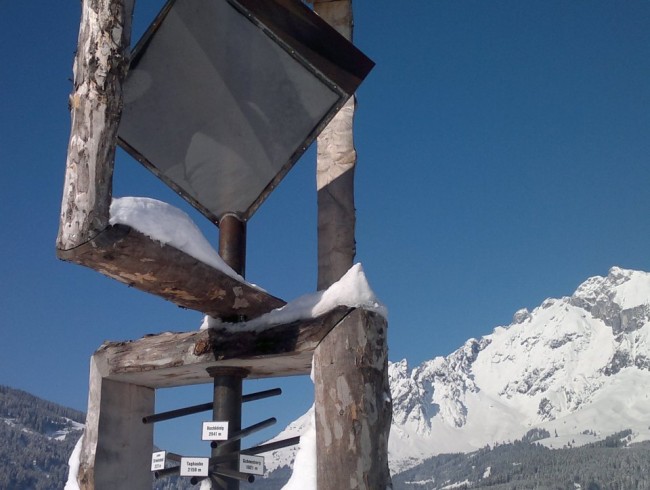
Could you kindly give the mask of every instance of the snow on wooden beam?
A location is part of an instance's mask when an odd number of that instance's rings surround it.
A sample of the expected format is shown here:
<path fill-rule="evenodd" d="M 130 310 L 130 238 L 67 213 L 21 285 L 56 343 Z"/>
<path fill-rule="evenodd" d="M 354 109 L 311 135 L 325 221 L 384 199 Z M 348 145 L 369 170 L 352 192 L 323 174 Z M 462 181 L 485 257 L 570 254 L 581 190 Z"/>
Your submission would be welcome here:
<path fill-rule="evenodd" d="M 320 316 L 265 328 L 247 331 L 237 330 L 230 324 L 221 328 L 181 333 L 165 333 L 148 336 L 129 342 L 105 342 L 94 355 L 93 359 L 102 377 L 121 382 L 152 388 L 161 388 L 213 382 L 207 371 L 208 367 L 233 367 L 246 369 L 249 379 L 269 377 L 309 374 L 314 350 L 323 338 L 355 309 L 345 306 L 339 306 Z"/>
<path fill-rule="evenodd" d="M 70 250 L 57 249 L 57 255 L 61 259 L 89 267 L 107 276 L 140 290 L 160 296 L 182 307 L 199 311 L 216 318 L 229 319 L 244 317 L 251 319 L 282 306 L 285 302 L 261 290 L 239 281 L 172 246 L 164 245 L 125 225 L 109 226 L 84 243 Z"/>

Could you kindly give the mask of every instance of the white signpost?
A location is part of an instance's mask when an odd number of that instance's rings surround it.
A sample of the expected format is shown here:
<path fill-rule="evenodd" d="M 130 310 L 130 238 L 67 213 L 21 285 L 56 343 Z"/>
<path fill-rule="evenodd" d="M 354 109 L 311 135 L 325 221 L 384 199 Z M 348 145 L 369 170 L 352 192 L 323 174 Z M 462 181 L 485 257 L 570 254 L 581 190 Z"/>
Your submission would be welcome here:
<path fill-rule="evenodd" d="M 246 455 L 240 455 L 239 460 L 239 471 L 243 473 L 263 476 L 264 472 L 264 457 L 260 456 Z"/>
<path fill-rule="evenodd" d="M 151 471 L 157 471 L 165 469 L 166 451 L 160 451 L 152 453 L 151 467 Z"/>
<path fill-rule="evenodd" d="M 240 447 L 226 447 L 225 458 L 217 458 L 211 468 L 210 457 L 183 457 L 173 452 L 159 451 L 152 453 L 151 470 L 157 479 L 173 475 L 178 475 L 182 477 L 193 477 L 199 480 L 215 475 L 234 481 L 240 480 L 252 483 L 256 476 L 263 476 L 265 470 L 264 457 L 253 454 L 241 454 Z M 272 417 L 246 428 L 230 431 L 229 421 L 207 421 L 202 423 L 202 441 L 238 441 L 249 435 L 275 423 L 276 419 Z M 149 423 L 178 417 L 199 411 L 208 410 L 204 407 L 211 404 L 204 404 L 173 411 L 156 414 L 146 417 L 145 423 Z M 261 445 L 242 451 L 246 453 L 256 453 L 265 452 L 297 444 L 300 438 L 295 437 Z M 280 389 L 246 395 L 250 401 L 280 394 Z M 166 466 L 167 460 L 174 462 L 180 462 L 180 466 Z M 213 442 L 212 448 L 220 446 Z M 198 480 L 192 480 L 195 484 Z"/>
<path fill-rule="evenodd" d="M 180 476 L 188 476 L 209 477 L 209 458 L 197 457 L 181 457 Z"/>
<path fill-rule="evenodd" d="M 228 439 L 228 431 L 229 421 L 210 421 L 208 422 L 203 422 L 202 440 L 207 441 L 223 441 Z"/>

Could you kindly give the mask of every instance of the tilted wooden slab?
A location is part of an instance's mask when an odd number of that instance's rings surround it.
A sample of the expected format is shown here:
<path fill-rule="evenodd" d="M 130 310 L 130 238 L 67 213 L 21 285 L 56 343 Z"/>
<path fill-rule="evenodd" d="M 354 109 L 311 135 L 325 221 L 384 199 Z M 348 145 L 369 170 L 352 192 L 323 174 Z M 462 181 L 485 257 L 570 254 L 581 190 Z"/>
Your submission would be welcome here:
<path fill-rule="evenodd" d="M 313 351 L 324 337 L 338 324 L 352 312 L 353 308 L 340 306 L 319 317 L 270 327 L 261 331 L 248 331 L 222 328 L 182 333 L 165 333 L 147 336 L 134 341 L 104 343 L 93 356 L 95 362 L 103 377 L 114 380 L 154 388 L 170 387 L 211 382 L 212 378 L 208 375 L 207 367 L 238 367 L 248 371 L 248 379 L 310 374 Z"/>
<path fill-rule="evenodd" d="M 251 319 L 283 306 L 285 302 L 263 291 L 241 282 L 181 251 L 169 245 L 164 245 L 125 225 L 110 226 L 89 241 L 69 250 L 57 249 L 57 256 L 62 259 L 92 268 L 107 276 L 139 289 L 162 297 L 182 307 L 203 312 L 215 318 L 236 319 L 242 316 Z"/>

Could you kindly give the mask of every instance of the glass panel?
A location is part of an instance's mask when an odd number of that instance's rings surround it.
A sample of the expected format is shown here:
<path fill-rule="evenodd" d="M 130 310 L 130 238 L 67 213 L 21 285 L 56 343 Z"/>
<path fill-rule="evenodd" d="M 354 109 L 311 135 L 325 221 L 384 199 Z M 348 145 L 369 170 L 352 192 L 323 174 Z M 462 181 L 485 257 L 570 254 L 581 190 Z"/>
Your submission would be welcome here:
<path fill-rule="evenodd" d="M 249 207 L 297 152 L 302 153 L 304 142 L 327 114 L 339 103 L 340 96 L 331 89 L 224 0 L 181 0 L 172 6 L 163 22 L 134 62 L 124 86 L 125 102 L 119 134 L 120 138 L 155 167 L 160 177 L 183 191 L 217 218 L 226 212 L 237 212 L 247 219 Z"/>

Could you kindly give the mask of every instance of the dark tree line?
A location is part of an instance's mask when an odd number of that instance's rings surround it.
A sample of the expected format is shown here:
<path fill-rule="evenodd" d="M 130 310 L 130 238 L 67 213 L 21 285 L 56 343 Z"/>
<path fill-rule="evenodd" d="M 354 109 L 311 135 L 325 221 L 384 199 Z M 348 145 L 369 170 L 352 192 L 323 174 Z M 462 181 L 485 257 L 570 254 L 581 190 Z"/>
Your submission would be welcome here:
<path fill-rule="evenodd" d="M 395 490 L 412 489 L 428 490 L 441 488 L 447 485 L 461 484 L 453 488 L 488 488 L 494 490 L 543 489 L 562 490 L 579 488 L 593 490 L 629 490 L 650 488 L 650 442 L 629 445 L 630 431 L 624 431 L 608 437 L 602 441 L 580 447 L 557 449 L 549 449 L 531 441 L 534 437 L 477 451 L 469 454 L 458 454 L 440 455 L 427 460 L 421 464 L 394 477 L 393 481 Z"/>
<path fill-rule="evenodd" d="M 85 416 L 82 412 L 60 406 L 36 397 L 25 392 L 0 385 L 0 488 L 16 490 L 46 490 L 63 488 L 68 475 L 68 459 L 81 433 L 77 430 L 73 430 L 74 422 L 83 423 Z M 57 440 L 52 437 L 58 431 L 70 431 L 62 440 Z"/>

